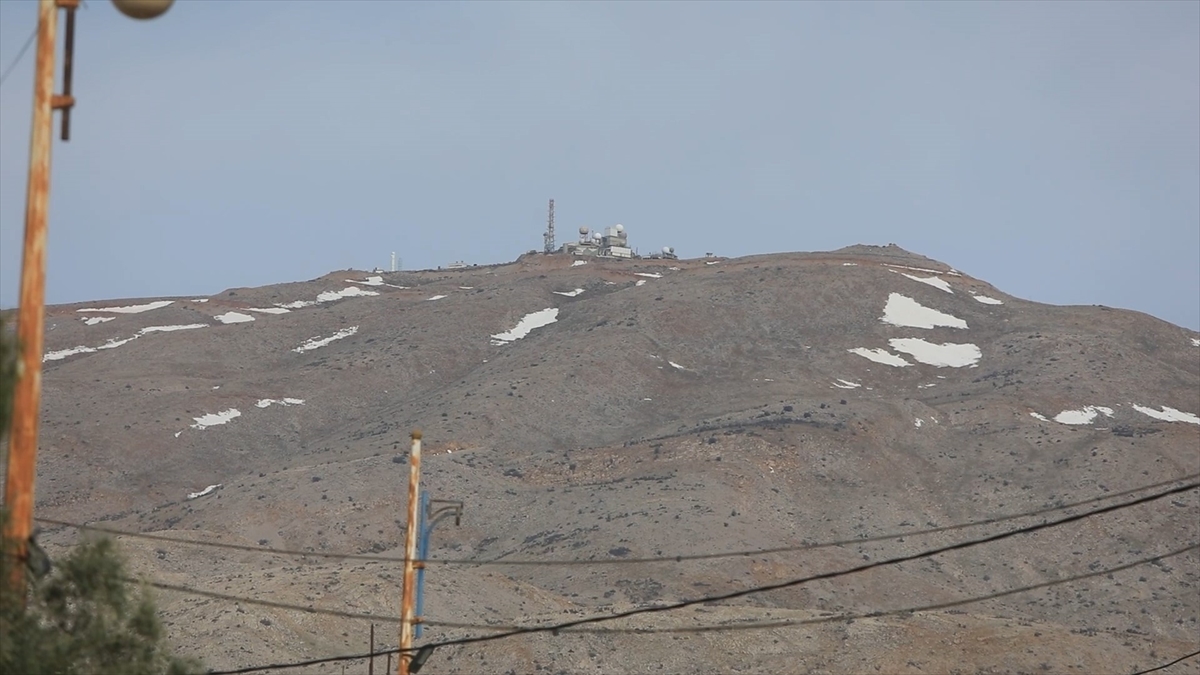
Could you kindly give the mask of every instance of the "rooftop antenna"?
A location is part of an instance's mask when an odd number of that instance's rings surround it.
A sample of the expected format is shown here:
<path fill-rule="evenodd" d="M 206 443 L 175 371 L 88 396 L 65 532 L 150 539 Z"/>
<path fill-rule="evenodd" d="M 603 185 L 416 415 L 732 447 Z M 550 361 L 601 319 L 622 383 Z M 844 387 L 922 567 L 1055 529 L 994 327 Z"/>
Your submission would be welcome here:
<path fill-rule="evenodd" d="M 392 251 L 391 256 L 391 272 L 397 272 L 397 262 L 396 253 Z"/>
<path fill-rule="evenodd" d="M 548 223 L 547 230 L 544 235 L 544 253 L 549 254 L 553 253 L 555 249 L 554 214 L 554 200 L 550 198 L 548 209 Z"/>

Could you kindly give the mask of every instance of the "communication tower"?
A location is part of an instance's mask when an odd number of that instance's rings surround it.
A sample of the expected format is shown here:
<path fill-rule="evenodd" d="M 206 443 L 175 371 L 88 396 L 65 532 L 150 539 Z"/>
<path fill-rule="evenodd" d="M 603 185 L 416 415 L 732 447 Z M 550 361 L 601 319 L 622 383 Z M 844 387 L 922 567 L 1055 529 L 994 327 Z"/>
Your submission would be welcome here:
<path fill-rule="evenodd" d="M 554 200 L 550 198 L 548 209 L 548 223 L 547 230 L 544 235 L 544 253 L 549 254 L 553 253 L 555 249 L 554 212 Z"/>

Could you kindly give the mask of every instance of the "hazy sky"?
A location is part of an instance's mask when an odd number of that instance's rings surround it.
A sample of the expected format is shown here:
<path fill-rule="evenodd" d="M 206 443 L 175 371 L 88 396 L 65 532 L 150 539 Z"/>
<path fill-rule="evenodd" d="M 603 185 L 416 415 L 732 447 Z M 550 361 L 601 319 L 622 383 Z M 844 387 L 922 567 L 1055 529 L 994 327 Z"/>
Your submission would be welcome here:
<path fill-rule="evenodd" d="M 555 198 L 560 243 L 579 227 L 624 223 L 642 251 L 673 244 L 683 257 L 833 249 L 854 243 L 897 244 L 979 277 L 1018 297 L 1059 304 L 1100 304 L 1135 309 L 1200 330 L 1200 3 L 1194 2 L 736 2 L 622 2 L 178 1 L 166 16 L 148 23 L 126 19 L 104 0 L 79 11 L 71 142 L 54 145 L 47 293 L 49 302 L 216 293 L 224 288 L 309 279 L 336 269 L 386 267 L 394 250 L 407 268 L 505 261 L 541 246 L 547 198 Z M 31 50 L 0 90 L 0 305 L 15 305 L 20 264 L 33 59 Z M 35 2 L 1 0 L 0 67 L 9 65 L 35 24 Z"/>

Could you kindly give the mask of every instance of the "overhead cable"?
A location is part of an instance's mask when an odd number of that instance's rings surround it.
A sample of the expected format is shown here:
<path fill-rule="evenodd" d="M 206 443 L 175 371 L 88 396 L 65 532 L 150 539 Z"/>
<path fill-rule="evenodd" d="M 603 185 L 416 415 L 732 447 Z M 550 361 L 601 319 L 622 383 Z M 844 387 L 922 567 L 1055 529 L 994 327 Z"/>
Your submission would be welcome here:
<path fill-rule="evenodd" d="M 442 559 L 434 558 L 418 561 L 427 564 L 530 566 L 578 566 L 677 562 L 759 556 L 869 543 L 933 534 L 989 525 L 1071 509 L 1181 482 L 1200 478 L 1200 472 L 1174 479 L 1065 504 L 1024 512 L 946 526 L 849 539 L 781 547 L 728 552 L 635 558 L 587 559 L 535 559 L 531 560 L 479 559 Z M 384 556 L 366 554 L 292 550 L 219 542 L 209 542 L 163 535 L 136 532 L 40 517 L 34 519 L 45 524 L 146 540 L 274 555 L 377 562 L 404 562 L 404 557 Z"/>

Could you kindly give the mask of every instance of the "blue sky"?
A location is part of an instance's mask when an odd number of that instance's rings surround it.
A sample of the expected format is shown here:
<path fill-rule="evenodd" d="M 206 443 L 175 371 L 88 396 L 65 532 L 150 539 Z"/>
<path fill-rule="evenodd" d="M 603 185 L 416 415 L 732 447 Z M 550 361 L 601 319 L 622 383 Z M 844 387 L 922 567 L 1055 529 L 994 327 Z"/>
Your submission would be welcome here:
<path fill-rule="evenodd" d="M 126 19 L 104 0 L 79 12 L 72 141 L 54 146 L 47 296 L 49 302 L 216 293 L 223 289 L 313 278 L 336 269 L 386 267 L 394 250 L 407 268 L 505 261 L 540 246 L 547 198 L 555 198 L 560 240 L 578 227 L 624 223 L 642 251 L 673 244 L 684 257 L 833 249 L 854 243 L 897 244 L 960 269 L 1020 297 L 1057 304 L 1101 304 L 1138 310 L 1200 330 L 1200 2 L 907 3 L 457 2 L 224 0 L 178 1 L 166 16 L 148 23 Z M 33 58 L 30 52 L 0 90 L 0 306 L 15 305 L 19 277 Z M 0 67 L 9 64 L 35 24 L 35 2 L 4 0 L 0 2 Z"/>

